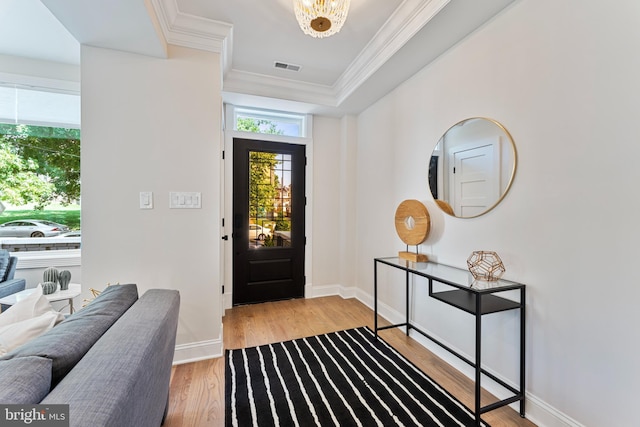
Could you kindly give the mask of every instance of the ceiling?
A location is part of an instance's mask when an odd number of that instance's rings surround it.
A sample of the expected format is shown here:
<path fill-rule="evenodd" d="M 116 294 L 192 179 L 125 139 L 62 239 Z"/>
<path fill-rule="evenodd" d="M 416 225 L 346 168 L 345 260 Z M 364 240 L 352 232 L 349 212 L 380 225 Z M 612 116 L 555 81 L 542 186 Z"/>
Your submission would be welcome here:
<path fill-rule="evenodd" d="M 80 64 L 80 43 L 163 58 L 167 56 L 167 43 L 220 53 L 222 61 L 224 99 L 235 104 L 334 115 L 359 112 L 391 90 L 501 11 L 515 0 L 352 0 L 348 18 L 340 33 L 325 39 L 316 39 L 303 34 L 297 25 L 291 0 L 41 0 L 2 0 L 0 7 L 0 54 L 25 57 L 72 64 Z M 301 66 L 298 72 L 273 67 L 276 61 Z"/>

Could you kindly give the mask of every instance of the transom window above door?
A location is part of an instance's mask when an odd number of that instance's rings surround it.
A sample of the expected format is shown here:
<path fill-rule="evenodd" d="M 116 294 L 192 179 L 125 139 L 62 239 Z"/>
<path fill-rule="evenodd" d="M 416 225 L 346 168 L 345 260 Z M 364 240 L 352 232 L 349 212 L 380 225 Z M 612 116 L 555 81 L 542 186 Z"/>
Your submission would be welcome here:
<path fill-rule="evenodd" d="M 234 130 L 258 133 L 297 137 L 305 137 L 308 129 L 308 119 L 307 115 L 294 113 L 243 107 L 233 107 Z"/>

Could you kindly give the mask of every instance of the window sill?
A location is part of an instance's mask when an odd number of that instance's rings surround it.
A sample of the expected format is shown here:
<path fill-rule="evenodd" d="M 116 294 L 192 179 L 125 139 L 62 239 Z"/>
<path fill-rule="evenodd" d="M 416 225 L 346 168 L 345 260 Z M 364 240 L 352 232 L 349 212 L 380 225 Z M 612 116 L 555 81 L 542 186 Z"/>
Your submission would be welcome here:
<path fill-rule="evenodd" d="M 44 251 L 14 252 L 10 254 L 16 256 L 18 259 L 17 270 L 47 267 L 62 267 L 81 266 L 81 249 L 70 249 L 68 250 Z"/>

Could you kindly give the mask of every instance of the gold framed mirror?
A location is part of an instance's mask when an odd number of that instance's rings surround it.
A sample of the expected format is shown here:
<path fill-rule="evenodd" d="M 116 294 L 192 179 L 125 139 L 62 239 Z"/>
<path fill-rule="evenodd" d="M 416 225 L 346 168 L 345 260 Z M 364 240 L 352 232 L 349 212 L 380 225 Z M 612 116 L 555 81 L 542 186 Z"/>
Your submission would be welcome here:
<path fill-rule="evenodd" d="M 428 182 L 430 191 L 437 205 L 446 214 L 461 218 L 471 218 L 480 216 L 490 211 L 500 203 L 510 188 L 514 178 L 517 164 L 517 152 L 512 136 L 502 124 L 492 119 L 481 117 L 473 117 L 461 121 L 450 127 L 441 137 L 435 147 L 429 162 Z"/>

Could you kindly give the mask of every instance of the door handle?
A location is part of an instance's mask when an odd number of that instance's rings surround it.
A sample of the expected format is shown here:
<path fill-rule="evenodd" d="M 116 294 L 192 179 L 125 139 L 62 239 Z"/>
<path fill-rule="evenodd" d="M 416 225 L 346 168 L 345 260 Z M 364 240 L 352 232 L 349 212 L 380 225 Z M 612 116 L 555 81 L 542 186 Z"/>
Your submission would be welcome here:
<path fill-rule="evenodd" d="M 223 237 L 222 235 L 222 240 L 223 240 L 227 241 L 228 239 L 228 235 L 224 235 Z"/>

